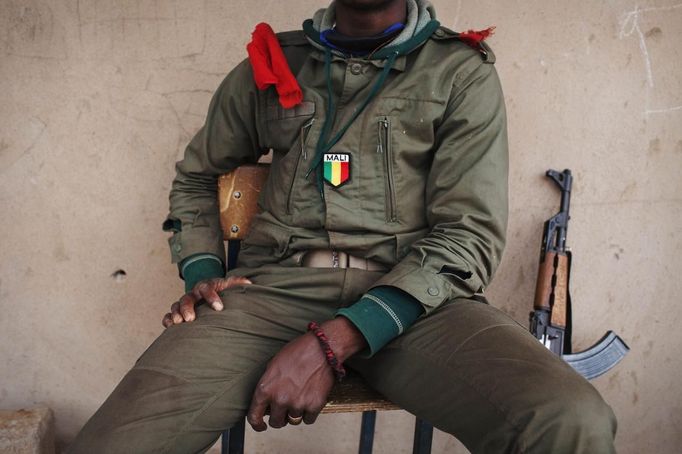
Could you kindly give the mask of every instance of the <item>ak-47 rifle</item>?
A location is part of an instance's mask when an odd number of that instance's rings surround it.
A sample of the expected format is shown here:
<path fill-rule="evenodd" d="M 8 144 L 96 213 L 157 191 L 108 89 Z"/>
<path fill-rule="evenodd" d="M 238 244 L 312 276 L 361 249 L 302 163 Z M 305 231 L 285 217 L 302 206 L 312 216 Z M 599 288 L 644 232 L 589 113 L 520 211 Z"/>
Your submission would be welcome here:
<path fill-rule="evenodd" d="M 530 330 L 540 342 L 571 365 L 574 369 L 586 378 L 591 379 L 603 374 L 617 364 L 630 349 L 614 332 L 610 331 L 597 343 L 585 351 L 572 354 L 571 347 L 571 302 L 569 290 L 571 259 L 571 252 L 566 249 L 566 239 L 568 224 L 570 199 L 573 177 L 568 169 L 561 172 L 549 170 L 545 173 L 561 188 L 560 212 L 545 222 L 533 311 L 530 315 Z"/>

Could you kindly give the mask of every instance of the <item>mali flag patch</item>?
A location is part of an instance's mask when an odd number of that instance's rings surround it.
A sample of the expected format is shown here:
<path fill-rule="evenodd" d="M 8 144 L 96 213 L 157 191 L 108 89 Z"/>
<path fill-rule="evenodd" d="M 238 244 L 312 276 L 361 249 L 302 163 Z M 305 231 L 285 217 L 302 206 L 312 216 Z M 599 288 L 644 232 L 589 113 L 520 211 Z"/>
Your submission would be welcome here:
<path fill-rule="evenodd" d="M 323 161 L 324 173 L 324 179 L 331 185 L 335 187 L 339 187 L 346 183 L 350 180 L 350 155 L 343 153 L 325 153 Z"/>

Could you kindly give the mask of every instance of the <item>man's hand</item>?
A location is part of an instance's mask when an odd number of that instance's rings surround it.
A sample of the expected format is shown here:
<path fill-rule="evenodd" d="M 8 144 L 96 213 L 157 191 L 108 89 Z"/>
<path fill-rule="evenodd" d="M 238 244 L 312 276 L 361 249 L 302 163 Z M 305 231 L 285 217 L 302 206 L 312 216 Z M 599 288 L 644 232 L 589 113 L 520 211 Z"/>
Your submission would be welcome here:
<path fill-rule="evenodd" d="M 282 349 L 269 363 L 255 390 L 247 417 L 249 424 L 257 431 L 267 430 L 263 417 L 269 411 L 269 425 L 274 428 L 284 427 L 287 423 L 288 417 L 295 418 L 303 417 L 303 422 L 310 425 L 314 422 L 324 406 L 335 379 L 333 372 L 327 361 L 317 338 L 310 332 L 295 339 L 286 345 Z M 344 317 L 338 317 L 333 320 L 324 323 L 321 327 L 329 339 L 331 348 L 341 363 L 367 345 L 365 339 L 353 324 Z"/>
<path fill-rule="evenodd" d="M 171 312 L 165 314 L 162 320 L 163 326 L 167 328 L 172 325 L 195 320 L 196 316 L 194 306 L 202 300 L 203 300 L 215 310 L 219 311 L 223 310 L 223 303 L 218 293 L 231 287 L 247 285 L 252 283 L 247 278 L 231 276 L 227 278 L 218 278 L 201 281 L 195 285 L 192 291 L 181 297 L 179 301 L 172 304 L 171 308 Z"/>

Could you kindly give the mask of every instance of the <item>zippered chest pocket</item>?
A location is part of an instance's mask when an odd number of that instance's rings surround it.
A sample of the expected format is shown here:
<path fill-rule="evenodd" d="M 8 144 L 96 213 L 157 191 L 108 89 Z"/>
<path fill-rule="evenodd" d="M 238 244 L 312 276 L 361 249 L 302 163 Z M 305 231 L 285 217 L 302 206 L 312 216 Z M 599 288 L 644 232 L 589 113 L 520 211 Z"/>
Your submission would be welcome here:
<path fill-rule="evenodd" d="M 286 209 L 287 214 L 292 214 L 292 201 L 295 189 L 295 185 L 301 173 L 307 170 L 300 167 L 307 165 L 305 163 L 309 162 L 308 155 L 310 132 L 315 122 L 315 117 L 312 117 L 300 128 L 298 142 L 300 148 L 298 151 L 298 158 L 295 167 L 291 176 L 287 198 Z M 289 152 L 291 153 L 297 151 L 293 149 Z"/>
<path fill-rule="evenodd" d="M 267 144 L 272 150 L 271 170 L 269 174 L 267 183 L 260 196 L 260 204 L 263 209 L 281 216 L 294 212 L 292 206 L 295 202 L 295 193 L 301 185 L 297 181 L 305 172 L 304 168 L 306 162 L 310 162 L 312 152 L 308 149 L 310 145 L 311 133 L 316 122 L 316 117 L 310 116 L 297 115 L 289 117 L 275 119 L 268 121 L 268 131 Z"/>
<path fill-rule="evenodd" d="M 398 218 L 396 199 L 395 175 L 394 162 L 392 132 L 392 126 L 390 117 L 384 116 L 377 119 L 377 143 L 376 152 L 378 159 L 382 160 L 383 166 L 385 197 L 386 205 L 385 209 L 387 222 L 397 222 Z"/>

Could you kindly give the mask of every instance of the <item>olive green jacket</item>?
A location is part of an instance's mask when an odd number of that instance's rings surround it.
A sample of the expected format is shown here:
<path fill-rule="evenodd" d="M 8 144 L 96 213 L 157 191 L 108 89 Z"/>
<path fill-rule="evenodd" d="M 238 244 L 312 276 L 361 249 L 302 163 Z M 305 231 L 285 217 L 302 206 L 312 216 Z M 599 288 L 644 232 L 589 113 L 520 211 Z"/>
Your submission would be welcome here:
<path fill-rule="evenodd" d="M 254 162 L 264 153 L 273 149 L 272 170 L 259 202 L 262 211 L 258 214 L 240 253 L 239 266 L 253 267 L 276 262 L 286 266 L 299 266 L 304 250 L 330 248 L 378 261 L 392 268 L 375 285 L 397 287 L 416 298 L 428 312 L 449 299 L 469 296 L 482 290 L 492 278 L 504 247 L 507 216 L 507 184 L 508 164 L 505 108 L 492 52 L 484 44 L 480 52 L 459 41 L 455 33 L 441 26 L 421 47 L 396 60 L 382 88 L 330 152 L 350 154 L 350 181 L 338 188 L 325 184 L 322 198 L 313 175 L 306 176 L 327 111 L 324 53 L 311 45 L 301 32 L 279 34 L 286 55 L 298 55 L 296 77 L 303 91 L 303 103 L 287 111 L 280 106 L 274 87 L 258 92 L 248 60 L 241 63 L 223 81 L 212 100 L 206 123 L 188 146 L 183 160 L 177 163 L 177 175 L 171 192 L 169 222 L 175 235 L 169 240 L 174 263 L 197 254 L 210 253 L 225 260 L 216 196 L 218 176 L 241 164 Z M 386 61 L 334 56 L 331 65 L 331 77 L 336 109 L 333 133 L 345 123 L 367 96 Z"/>

